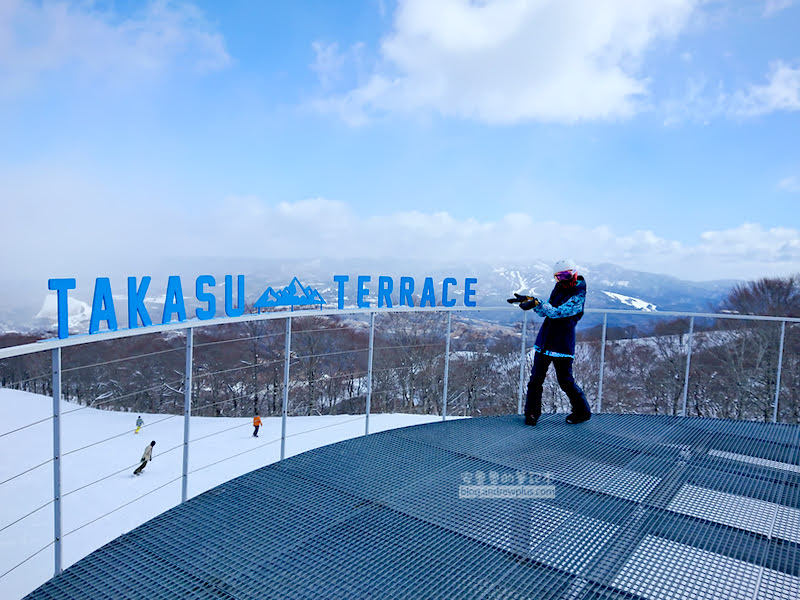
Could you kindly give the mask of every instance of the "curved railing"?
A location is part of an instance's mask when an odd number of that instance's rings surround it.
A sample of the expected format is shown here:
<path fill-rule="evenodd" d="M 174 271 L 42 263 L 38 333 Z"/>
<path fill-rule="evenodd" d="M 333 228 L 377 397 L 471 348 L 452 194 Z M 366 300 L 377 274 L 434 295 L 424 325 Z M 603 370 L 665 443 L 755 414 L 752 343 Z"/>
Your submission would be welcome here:
<path fill-rule="evenodd" d="M 403 406 L 442 417 L 521 411 L 535 328 L 529 320 L 530 313 L 514 311 L 512 319 L 500 324 L 479 320 L 481 312 L 501 313 L 499 308 L 403 308 L 281 311 L 202 321 L 198 320 L 49 340 L 0 349 L 0 362 L 49 353 L 48 376 L 22 369 L 19 376 L 4 378 L 4 387 L 50 391 L 53 399 L 51 416 L 0 433 L 0 443 L 31 427 L 52 421 L 52 459 L 28 467 L 1 482 L 0 487 L 13 486 L 20 477 L 50 464 L 53 469 L 53 491 L 51 499 L 6 523 L 0 523 L 0 534 L 51 505 L 54 515 L 52 542 L 13 565 L 0 566 L 0 583 L 10 573 L 52 546 L 56 575 L 63 570 L 61 544 L 66 534 L 62 530 L 61 480 L 63 417 L 61 399 L 74 397 L 73 391 L 64 392 L 63 378 L 80 369 L 100 368 L 129 358 L 100 358 L 86 366 L 63 367 L 62 351 L 75 347 L 153 335 L 183 335 L 181 344 L 137 353 L 129 360 L 159 361 L 182 354 L 183 373 L 173 368 L 174 378 L 122 393 L 112 389 L 91 399 L 93 408 L 123 404 L 133 396 L 157 391 L 171 395 L 164 420 L 183 417 L 183 443 L 165 452 L 182 451 L 181 476 L 138 498 L 181 480 L 181 503 L 187 500 L 190 473 L 213 465 L 189 469 L 191 445 L 204 437 L 190 437 L 190 416 L 202 411 L 212 415 L 216 405 L 258 400 L 265 371 L 271 373 L 273 400 L 279 391 L 281 427 L 279 460 L 286 456 L 287 420 L 300 409 L 290 406 L 290 394 L 296 385 L 319 386 L 338 376 L 347 378 L 351 387 L 347 408 L 364 407 L 353 419 L 364 419 L 364 435 L 369 434 L 376 394 L 391 395 L 385 383 L 409 373 L 419 374 L 422 355 L 431 373 L 409 393 Z M 717 416 L 778 421 L 782 397 L 785 409 L 780 420 L 798 423 L 800 403 L 794 386 L 799 376 L 800 318 L 670 311 L 647 312 L 589 308 L 575 362 L 577 378 L 586 391 L 594 411 L 636 410 L 708 417 L 709 407 L 698 400 L 711 379 L 726 389 Z M 252 360 L 223 369 L 197 372 L 196 352 L 212 352 L 215 343 L 250 343 L 254 348 Z M 340 319 L 344 316 L 362 325 L 339 332 L 354 339 L 347 344 L 308 344 L 300 352 L 292 334 L 308 339 L 333 331 L 324 326 L 317 330 L 297 326 L 310 318 Z M 517 402 L 476 406 L 477 387 L 490 371 L 503 373 L 503 384 Z M 346 374 L 309 374 L 301 381 L 291 378 L 292 367 L 339 356 L 351 356 Z M 197 342 L 195 334 L 216 327 L 271 323 L 270 329 L 232 340 Z M 198 404 L 205 381 L 225 375 L 228 382 L 253 376 L 251 391 L 233 389 L 221 402 L 214 398 Z M 494 352 L 484 352 L 497 336 L 487 328 L 500 328 L 506 341 L 518 338 L 516 347 Z M 555 387 L 545 397 L 545 410 L 565 408 Z M 632 320 L 651 322 L 644 334 L 625 329 Z M 376 365 L 376 354 L 401 357 Z M 258 355 L 259 349 L 269 345 L 271 361 Z M 747 413 L 736 398 L 746 399 L 755 412 Z M 385 318 L 394 337 L 375 324 Z M 113 473 L 82 485 L 90 487 L 119 473 Z M 624 404 L 625 397 L 638 394 L 639 404 Z M 386 412 L 391 405 L 383 397 L 379 412 Z M 450 368 L 457 365 L 460 381 L 454 381 Z M 725 382 L 710 372 L 729 372 Z M 398 327 L 407 327 L 410 336 L 397 335 Z M 97 515 L 96 521 L 112 514 L 118 508 Z M 101 439 L 78 449 L 83 450 L 106 441 Z M 789 372 L 789 382 L 784 381 L 784 364 Z M 376 390 L 376 381 L 383 382 L 384 390 Z M 471 379 L 466 382 L 462 373 L 469 370 Z"/>

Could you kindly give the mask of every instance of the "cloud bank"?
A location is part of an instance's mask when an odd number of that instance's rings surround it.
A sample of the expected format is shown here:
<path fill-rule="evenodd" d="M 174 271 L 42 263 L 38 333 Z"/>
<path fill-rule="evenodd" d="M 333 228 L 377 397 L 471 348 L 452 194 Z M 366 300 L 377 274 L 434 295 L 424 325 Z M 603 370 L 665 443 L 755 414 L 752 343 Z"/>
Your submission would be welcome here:
<path fill-rule="evenodd" d="M 386 258 L 467 263 L 478 261 L 547 261 L 570 255 L 580 264 L 609 262 L 633 269 L 668 274 L 695 281 L 720 278 L 753 279 L 768 275 L 787 275 L 800 271 L 800 230 L 790 227 L 766 228 L 754 222 L 723 230 L 708 230 L 690 243 L 665 238 L 652 231 L 620 231 L 606 225 L 592 226 L 544 220 L 524 212 L 503 215 L 494 220 L 460 219 L 445 212 L 395 211 L 364 216 L 356 213 L 348 203 L 322 198 L 270 204 L 255 197 L 230 197 L 215 205 L 188 212 L 154 201 L 108 203 L 107 190 L 82 180 L 72 181 L 67 195 L 62 177 L 57 190 L 43 182 L 37 189 L 29 185 L 8 204 L 6 217 L 0 223 L 0 252 L 5 258 L 0 279 L 63 276 L 84 268 L 97 275 L 110 268 L 141 269 L 155 261 L 189 257 L 314 259 L 319 258 Z"/>

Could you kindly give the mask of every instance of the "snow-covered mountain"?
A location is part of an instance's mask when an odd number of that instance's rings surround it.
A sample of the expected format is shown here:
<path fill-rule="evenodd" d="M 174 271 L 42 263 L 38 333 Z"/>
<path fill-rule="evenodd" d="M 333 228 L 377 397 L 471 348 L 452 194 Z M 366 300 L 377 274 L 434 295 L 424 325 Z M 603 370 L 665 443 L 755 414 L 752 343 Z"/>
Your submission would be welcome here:
<path fill-rule="evenodd" d="M 587 281 L 587 306 L 594 308 L 626 308 L 638 310 L 666 310 L 705 311 L 712 310 L 729 292 L 738 281 L 732 280 L 722 280 L 702 282 L 691 282 L 664 275 L 630 270 L 611 264 L 581 265 L 580 271 Z M 547 298 L 554 284 L 549 264 L 535 263 L 527 267 L 496 267 L 479 281 L 487 290 L 485 297 L 488 305 L 502 302 L 513 291 Z"/>
<path fill-rule="evenodd" d="M 359 275 L 370 275 L 374 283 L 381 274 L 393 277 L 412 276 L 419 282 L 429 276 L 439 283 L 446 277 L 455 277 L 459 283 L 455 293 L 457 297 L 466 276 L 478 279 L 475 298 L 479 307 L 506 309 L 487 318 L 494 320 L 516 319 L 517 314 L 507 310 L 506 299 L 515 292 L 547 298 L 554 284 L 550 264 L 539 261 L 518 264 L 460 263 L 441 264 L 416 262 L 403 259 L 324 259 L 309 261 L 264 260 L 248 259 L 242 261 L 217 259 L 205 260 L 198 259 L 163 265 L 161 273 L 154 273 L 146 304 L 156 320 L 159 302 L 162 306 L 168 275 L 180 275 L 185 281 L 186 309 L 190 313 L 200 304 L 193 295 L 195 285 L 188 285 L 200 274 L 212 274 L 220 284 L 226 274 L 247 276 L 247 302 L 253 304 L 267 288 L 282 289 L 295 278 L 308 288 L 318 290 L 331 307 L 335 307 L 337 287 L 333 275 L 348 275 L 353 283 Z M 712 311 L 738 281 L 730 280 L 691 282 L 660 274 L 629 270 L 617 265 L 603 263 L 579 265 L 587 282 L 587 307 L 650 311 L 659 310 Z M 54 331 L 57 317 L 54 292 L 49 292 L 45 281 L 0 285 L 0 332 L 15 332 Z M 70 292 L 70 326 L 86 330 L 91 312 L 93 280 L 79 280 L 77 289 Z M 127 324 L 125 299 L 116 292 L 124 293 L 128 272 L 112 278 L 120 326 Z M 217 292 L 217 308 L 220 315 L 224 306 L 221 284 Z M 355 298 L 349 297 L 345 304 L 355 306 Z M 598 320 L 592 316 L 587 316 L 587 322 Z M 369 299 L 375 304 L 374 291 Z"/>

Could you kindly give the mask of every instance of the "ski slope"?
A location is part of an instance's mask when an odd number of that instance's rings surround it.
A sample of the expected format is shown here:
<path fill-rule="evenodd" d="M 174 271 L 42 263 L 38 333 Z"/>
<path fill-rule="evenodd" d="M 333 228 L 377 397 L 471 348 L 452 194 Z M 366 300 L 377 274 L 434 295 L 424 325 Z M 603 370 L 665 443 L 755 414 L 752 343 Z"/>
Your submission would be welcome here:
<path fill-rule="evenodd" d="M 138 413 L 113 412 L 88 408 L 61 401 L 62 564 L 65 568 L 122 534 L 178 504 L 181 499 L 184 423 L 183 416 L 141 414 L 146 423 L 139 434 L 133 434 Z M 52 398 L 13 390 L 0 389 L 0 508 L 0 599 L 18 600 L 54 575 L 53 534 L 54 530 L 52 448 Z M 231 479 L 280 459 L 281 418 L 264 418 L 258 438 L 254 438 L 251 418 L 190 418 L 190 452 L 187 493 L 190 498 Z M 324 445 L 365 434 L 365 415 L 298 417 L 287 419 L 286 457 Z M 370 433 L 439 420 L 439 416 L 391 414 L 370 416 Z M 139 477 L 132 474 L 150 440 L 156 441 L 152 461 Z"/>

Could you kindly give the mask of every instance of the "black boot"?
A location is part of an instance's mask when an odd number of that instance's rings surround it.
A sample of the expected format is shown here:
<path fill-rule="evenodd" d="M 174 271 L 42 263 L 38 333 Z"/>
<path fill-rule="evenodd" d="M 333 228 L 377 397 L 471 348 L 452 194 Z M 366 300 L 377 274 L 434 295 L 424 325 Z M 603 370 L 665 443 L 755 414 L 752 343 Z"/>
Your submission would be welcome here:
<path fill-rule="evenodd" d="M 569 414 L 566 418 L 566 422 L 569 424 L 576 424 L 584 422 L 589 420 L 591 416 L 591 413 L 587 412 L 585 413 L 573 413 Z"/>

